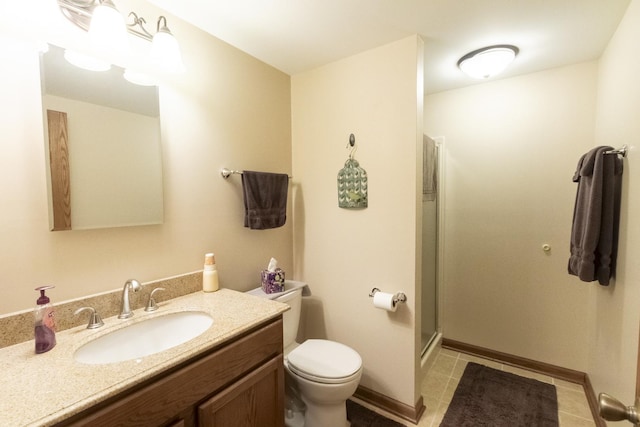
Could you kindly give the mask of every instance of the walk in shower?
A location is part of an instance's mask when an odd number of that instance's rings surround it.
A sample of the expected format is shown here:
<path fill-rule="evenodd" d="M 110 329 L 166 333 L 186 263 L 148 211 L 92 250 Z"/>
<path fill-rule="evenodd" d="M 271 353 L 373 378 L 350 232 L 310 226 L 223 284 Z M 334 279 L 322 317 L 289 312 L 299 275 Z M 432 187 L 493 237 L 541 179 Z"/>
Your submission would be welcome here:
<path fill-rule="evenodd" d="M 442 188 L 442 162 L 443 138 L 431 138 L 425 135 L 423 141 L 423 187 L 422 210 L 422 276 L 421 323 L 420 327 L 421 343 L 421 350 L 420 357 L 425 358 L 430 348 L 438 344 L 439 332 L 438 318 L 439 312 L 439 270 L 440 232 L 443 218 L 441 218 Z"/>

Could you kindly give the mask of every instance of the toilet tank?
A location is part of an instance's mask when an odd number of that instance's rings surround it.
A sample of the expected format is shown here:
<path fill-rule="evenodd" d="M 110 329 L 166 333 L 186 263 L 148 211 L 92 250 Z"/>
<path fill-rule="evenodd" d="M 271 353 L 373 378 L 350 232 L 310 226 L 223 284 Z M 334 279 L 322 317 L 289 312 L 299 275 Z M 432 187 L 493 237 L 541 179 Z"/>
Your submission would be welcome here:
<path fill-rule="evenodd" d="M 287 348 L 294 344 L 297 336 L 300 318 L 302 298 L 302 288 L 298 288 L 275 299 L 278 302 L 284 303 L 290 306 L 290 310 L 283 313 L 283 345 L 286 355 L 287 351 Z"/>

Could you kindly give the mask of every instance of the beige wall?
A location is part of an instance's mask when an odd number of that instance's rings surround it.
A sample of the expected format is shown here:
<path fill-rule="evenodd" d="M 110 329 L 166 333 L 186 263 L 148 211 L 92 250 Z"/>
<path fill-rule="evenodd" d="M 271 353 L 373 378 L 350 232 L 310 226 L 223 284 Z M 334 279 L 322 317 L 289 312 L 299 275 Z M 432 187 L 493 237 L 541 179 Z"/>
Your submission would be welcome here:
<path fill-rule="evenodd" d="M 594 317 L 589 329 L 591 335 L 589 352 L 590 356 L 588 371 L 597 392 L 607 392 L 622 400 L 627 405 L 633 404 L 635 392 L 636 357 L 638 346 L 638 329 L 640 322 L 640 242 L 640 193 L 637 187 L 640 183 L 640 167 L 636 153 L 637 144 L 640 139 L 640 59 L 629 52 L 637 51 L 637 44 L 640 39 L 640 0 L 632 0 L 623 19 L 600 61 L 598 88 L 597 119 L 595 129 L 595 141 L 599 144 L 619 146 L 626 144 L 631 145 L 631 151 L 624 162 L 623 187 L 621 213 L 621 221 L 617 276 L 614 286 L 607 288 L 592 286 L 590 290 L 590 307 Z"/>
<path fill-rule="evenodd" d="M 425 98 L 425 133 L 446 137 L 445 211 L 444 337 L 581 371 L 587 369 L 590 313 L 589 294 L 593 284 L 582 283 L 566 273 L 569 237 L 576 187 L 571 179 L 580 155 L 594 144 L 593 127 L 595 114 L 597 63 L 589 62 L 431 95 Z M 548 255 L 541 248 L 544 243 L 552 246 Z"/>
<path fill-rule="evenodd" d="M 422 141 L 421 80 L 416 78 L 421 69 L 422 40 L 413 36 L 292 77 L 292 137 L 294 176 L 301 183 L 296 198 L 294 245 L 296 275 L 309 283 L 314 296 L 306 305 L 307 337 L 324 337 L 344 343 L 356 349 L 363 358 L 364 369 L 362 385 L 411 406 L 415 405 L 417 372 L 416 302 L 420 297 L 415 288 L 420 279 L 416 259 L 420 254 L 420 237 L 421 219 L 418 215 L 417 159 L 423 157 L 417 151 L 417 143 Z M 338 209 L 336 176 L 348 157 L 347 142 L 350 133 L 354 133 L 358 149 L 354 157 L 369 174 L 369 207 L 362 210 Z M 368 294 L 374 286 L 388 292 L 405 291 L 409 302 L 392 314 L 374 308 Z"/>
<path fill-rule="evenodd" d="M 31 308 L 37 297 L 34 287 L 51 283 L 57 287 L 50 294 L 53 302 L 121 287 L 130 276 L 145 281 L 202 269 L 205 252 L 215 251 L 222 286 L 242 290 L 259 285 L 259 272 L 274 255 L 286 271 L 293 273 L 291 219 L 279 230 L 254 231 L 243 228 L 243 207 L 240 177 L 234 176 L 225 181 L 218 175 L 221 167 L 291 173 L 290 98 L 290 77 L 169 15 L 169 26 L 180 42 L 187 73 L 164 81 L 160 89 L 164 172 L 165 221 L 163 225 L 86 231 L 49 232 L 38 55 L 19 42 L 32 33 L 64 47 L 74 46 L 83 34 L 65 20 L 54 8 L 35 8 L 26 2 L 3 2 L 0 12 L 0 54 L 3 66 L 0 70 L 0 91 L 4 105 L 0 119 L 0 180 L 3 184 L 0 193 L 0 261 L 0 314 Z M 117 3 L 124 10 L 135 10 L 153 22 L 161 11 L 142 1 Z"/>

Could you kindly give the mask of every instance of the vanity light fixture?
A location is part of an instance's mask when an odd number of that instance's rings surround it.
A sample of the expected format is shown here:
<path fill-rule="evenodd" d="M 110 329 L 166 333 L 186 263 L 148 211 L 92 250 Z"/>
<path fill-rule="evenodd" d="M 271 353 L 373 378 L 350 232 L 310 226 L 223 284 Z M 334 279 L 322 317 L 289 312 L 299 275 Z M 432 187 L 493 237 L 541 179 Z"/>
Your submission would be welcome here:
<path fill-rule="evenodd" d="M 93 46 L 100 50 L 115 53 L 124 52 L 128 50 L 127 32 L 124 19 L 111 0 L 101 0 L 93 10 L 88 33 Z"/>
<path fill-rule="evenodd" d="M 143 26 L 145 22 L 144 18 L 137 16 L 134 12 L 130 12 L 128 16 L 133 17 L 134 21 L 130 26 L 133 33 L 152 42 L 150 56 L 153 65 L 160 70 L 168 72 L 180 72 L 184 71 L 184 67 L 181 56 L 179 45 L 177 41 L 167 26 L 166 17 L 160 16 L 157 21 L 157 29 L 155 35 L 151 35 Z M 136 26 L 140 28 L 140 30 L 136 30 Z"/>
<path fill-rule="evenodd" d="M 519 51 L 518 47 L 511 45 L 493 45 L 472 51 L 460 58 L 457 64 L 460 69 L 468 75 L 474 78 L 481 79 L 486 79 L 496 75 L 503 71 L 515 58 Z"/>
<path fill-rule="evenodd" d="M 134 12 L 130 12 L 128 16 L 133 22 L 127 24 L 123 17 L 117 9 L 112 0 L 57 0 L 59 8 L 65 17 L 78 27 L 90 33 L 92 45 L 99 49 L 108 51 L 112 53 L 126 54 L 128 49 L 127 32 L 150 42 L 151 46 L 150 61 L 154 69 L 163 72 L 177 72 L 184 71 L 179 45 L 177 41 L 167 26 L 166 17 L 160 16 L 157 21 L 157 31 L 155 35 L 149 33 L 144 26 L 146 23 L 145 19 Z"/>

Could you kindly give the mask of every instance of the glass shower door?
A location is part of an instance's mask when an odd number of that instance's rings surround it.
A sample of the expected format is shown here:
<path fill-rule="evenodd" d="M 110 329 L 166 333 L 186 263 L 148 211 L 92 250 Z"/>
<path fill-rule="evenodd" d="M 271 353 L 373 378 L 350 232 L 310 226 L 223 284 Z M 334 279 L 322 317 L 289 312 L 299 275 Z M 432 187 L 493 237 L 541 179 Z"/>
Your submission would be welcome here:
<path fill-rule="evenodd" d="M 422 211 L 422 291 L 421 312 L 422 316 L 421 329 L 421 353 L 424 354 L 430 343 L 437 334 L 437 301 L 438 219 L 438 200 L 437 187 L 439 147 L 434 140 L 425 135 L 423 143 L 424 153 L 424 169 Z"/>

